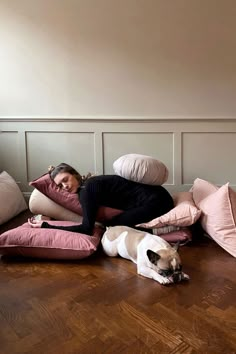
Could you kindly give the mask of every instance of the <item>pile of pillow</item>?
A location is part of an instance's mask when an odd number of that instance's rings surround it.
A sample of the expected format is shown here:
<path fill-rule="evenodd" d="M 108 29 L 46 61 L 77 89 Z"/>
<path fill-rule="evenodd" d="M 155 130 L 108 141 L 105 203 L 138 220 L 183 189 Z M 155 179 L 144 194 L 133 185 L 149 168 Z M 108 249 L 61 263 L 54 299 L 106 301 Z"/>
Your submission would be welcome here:
<path fill-rule="evenodd" d="M 215 185 L 207 181 L 197 178 L 194 182 L 190 192 L 179 193 L 174 197 L 175 208 L 166 214 L 153 220 L 148 223 L 140 225 L 143 227 L 154 228 L 154 233 L 161 235 L 161 228 L 159 227 L 173 225 L 171 226 L 180 228 L 179 232 L 190 232 L 185 227 L 194 224 L 200 217 L 200 222 L 203 229 L 223 248 L 236 258 L 236 192 L 230 187 L 228 183 L 219 188 Z M 138 181 L 138 182 L 152 184 L 161 184 L 165 183 L 168 177 L 168 170 L 163 163 L 148 156 L 133 154 L 129 154 L 121 157 L 114 162 L 113 166 L 115 173 L 125 178 Z M 171 231 L 165 234 L 168 241 L 171 241 Z M 173 236 L 178 238 L 181 235 L 177 235 L 175 229 Z"/>
<path fill-rule="evenodd" d="M 175 207 L 167 213 L 144 224 L 138 225 L 144 228 L 153 229 L 153 233 L 164 238 L 169 242 L 173 243 L 179 241 L 183 244 L 191 240 L 191 232 L 187 227 L 195 223 L 200 216 L 201 212 L 196 206 L 193 201 L 192 194 L 191 192 L 180 192 L 173 196 Z M 82 219 L 82 214 L 77 195 L 66 192 L 68 198 L 62 199 L 58 199 L 59 203 L 52 200 L 57 198 L 56 195 L 63 192 L 56 189 L 49 188 L 48 190 L 44 190 L 45 195 L 37 189 L 32 192 L 29 203 L 29 208 L 33 214 L 41 214 L 46 215 L 54 219 L 71 221 L 81 223 Z M 114 209 L 103 207 L 98 210 L 97 221 L 101 221 L 108 220 L 122 211 Z M 74 196 L 76 196 L 76 202 L 78 205 L 77 213 L 70 210 L 74 200 Z M 37 188 L 41 188 L 40 187 L 40 178 L 37 182 Z M 53 184 L 51 180 L 47 182 Z M 32 182 L 36 186 L 36 181 Z M 45 181 L 45 176 L 43 176 L 43 180 Z M 71 206 L 70 203 L 70 197 L 71 199 Z"/>
<path fill-rule="evenodd" d="M 193 202 L 191 193 L 180 193 L 174 198 L 175 207 L 173 210 L 159 218 L 150 221 L 150 223 L 142 224 L 142 227 L 151 228 L 153 229 L 153 233 L 162 237 L 172 244 L 178 241 L 180 241 L 182 245 L 191 240 L 191 234 L 190 229 L 186 227 L 192 225 L 200 216 L 200 212 L 194 204 Z M 162 185 L 167 181 L 169 173 L 168 169 L 163 162 L 150 156 L 138 154 L 126 154 L 117 159 L 113 164 L 114 173 L 126 179 L 142 183 L 152 185 Z"/>
<path fill-rule="evenodd" d="M 100 226 L 95 226 L 92 236 L 55 229 L 30 228 L 30 224 L 26 223 L 18 227 L 7 231 L 0 235 L 0 255 L 5 255 L 20 256 L 39 258 L 64 259 L 79 259 L 87 257 L 96 251 L 104 230 Z M 6 222 L 28 208 L 28 207 L 23 195 L 14 179 L 5 171 L 0 174 L 0 225 Z M 50 221 L 50 223 L 63 226 L 81 223 L 82 217 L 63 208 L 63 211 L 71 213 L 76 217 L 74 222 Z M 60 206 L 45 196 L 50 207 L 48 209 L 48 203 L 46 210 L 44 208 L 44 213 L 50 209 L 51 217 L 55 217 L 57 213 L 55 207 L 60 209 Z M 39 194 L 37 200 L 39 206 L 41 203 L 40 196 Z M 65 213 L 63 220 L 66 220 L 67 214 Z M 61 193 L 57 193 L 59 198 Z"/>
<path fill-rule="evenodd" d="M 31 195 L 29 203 L 29 207 L 32 213 L 37 214 L 43 214 L 55 219 L 60 220 L 81 221 L 82 209 L 77 194 L 72 194 L 63 190 L 59 190 L 55 183 L 51 179 L 48 173 L 47 173 L 31 182 L 30 183 L 35 189 Z M 127 179 L 142 183 L 154 185 L 160 185 L 166 182 L 168 175 L 168 169 L 162 162 L 149 156 L 137 154 L 127 154 L 119 158 L 113 163 L 114 173 Z M 107 207 L 100 207 L 96 219 L 101 222 L 108 220 L 122 212 L 123 211 Z"/>
<path fill-rule="evenodd" d="M 232 255 L 236 257 L 236 228 L 235 224 L 236 208 L 236 193 L 227 184 L 219 188 L 210 182 L 197 178 L 189 192 L 180 192 L 173 196 L 174 202 L 174 208 L 167 213 L 139 226 L 144 228 L 153 229 L 153 233 L 162 237 L 171 243 L 179 241 L 183 244 L 191 240 L 191 233 L 188 226 L 192 225 L 199 219 L 204 230 L 222 247 Z M 46 238 L 44 229 L 31 229 L 27 223 L 0 236 L 0 254 L 23 254 L 29 256 L 70 259 L 75 258 L 83 258 L 93 253 L 96 249 L 102 234 L 102 228 L 95 227 L 93 237 L 89 236 L 55 229 L 47 229 Z M 35 188 L 30 197 L 29 206 L 32 213 L 46 215 L 61 222 L 65 221 L 78 224 L 82 221 L 82 209 L 77 194 L 73 194 L 60 190 L 47 173 L 29 184 Z M 115 173 L 127 179 L 143 183 L 156 185 L 165 183 L 168 177 L 168 168 L 161 162 L 147 155 L 129 154 L 121 157 L 115 161 L 113 165 Z M 11 200 L 11 205 L 4 214 L 0 214 L 0 223 L 6 220 L 27 208 L 24 198 L 14 180 L 5 172 L 0 174 L 0 201 Z M 123 211 L 106 207 L 100 207 L 96 219 L 101 222 L 108 220 Z M 8 185 L 11 192 L 11 198 L 5 194 L 3 199 L 1 197 L 1 188 L 5 193 Z M 4 188 L 1 183 L 5 179 Z M 9 213 L 10 209 L 12 213 L 10 217 Z M 6 207 L 1 209 L 5 211 Z"/>
<path fill-rule="evenodd" d="M 209 236 L 225 250 L 233 256 L 236 257 L 236 193 L 229 185 L 229 183 L 219 187 L 203 179 L 197 178 L 194 182 L 190 192 L 186 192 L 178 193 L 174 198 L 175 208 L 166 214 L 159 217 L 144 224 L 140 224 L 140 226 L 150 228 L 156 228 L 158 234 L 158 227 L 169 225 L 183 227 L 192 225 L 199 219 L 202 227 Z M 167 241 L 169 241 L 167 234 Z"/>
<path fill-rule="evenodd" d="M 201 212 L 195 204 L 193 200 L 193 196 L 191 192 L 179 192 L 173 196 L 174 204 L 174 208 L 167 213 L 152 220 L 146 223 L 137 225 L 143 228 L 153 229 L 153 233 L 162 237 L 171 243 L 179 241 L 183 244 L 191 240 L 191 233 L 188 227 L 192 225 L 200 218 Z"/>
<path fill-rule="evenodd" d="M 37 214 L 43 214 L 55 219 L 60 220 L 76 221 L 81 222 L 82 210 L 77 195 L 69 193 L 66 191 L 59 190 L 55 183 L 51 179 L 48 173 L 29 183 L 36 188 L 31 195 L 29 203 L 29 207 L 32 213 Z M 179 241 L 183 244 L 191 239 L 191 234 L 187 226 L 192 225 L 200 216 L 200 211 L 194 204 L 192 197 L 192 193 L 187 192 L 177 194 L 174 198 L 175 208 L 161 217 L 151 221 L 142 227 L 152 228 L 154 234 L 160 235 L 168 241 L 173 242 Z M 159 185 L 164 183 L 168 177 L 168 169 L 162 162 L 149 156 L 136 154 L 129 154 L 121 157 L 113 163 L 115 173 L 127 179 L 142 183 L 153 184 Z M 104 220 L 108 220 L 122 212 L 121 210 L 114 209 L 106 207 L 100 207 L 97 216 L 97 221 L 103 222 Z"/>

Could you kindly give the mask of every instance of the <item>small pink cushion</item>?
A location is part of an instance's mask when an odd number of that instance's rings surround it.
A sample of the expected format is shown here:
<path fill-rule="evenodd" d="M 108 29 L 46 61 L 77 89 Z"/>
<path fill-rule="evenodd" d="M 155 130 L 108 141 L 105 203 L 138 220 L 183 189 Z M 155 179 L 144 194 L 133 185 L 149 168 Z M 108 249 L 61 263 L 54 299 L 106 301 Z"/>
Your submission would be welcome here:
<path fill-rule="evenodd" d="M 198 178 L 197 177 L 194 181 L 192 188 L 189 190 L 192 192 L 193 196 L 193 200 L 196 205 L 197 205 L 201 202 L 200 201 L 204 199 L 209 195 L 217 191 L 219 188 L 215 185 L 208 181 Z"/>
<path fill-rule="evenodd" d="M 80 215 L 82 215 L 82 210 L 81 206 L 79 202 L 78 195 L 75 193 L 70 193 L 64 190 L 59 189 L 55 183 L 51 179 L 48 173 L 29 183 L 34 187 L 55 202 L 71 211 Z M 107 207 L 100 207 L 97 215 L 96 220 L 102 222 L 106 220 L 110 220 L 113 217 L 123 212 L 120 210 Z"/>
<path fill-rule="evenodd" d="M 16 228 L 10 230 L 0 235 L 0 255 L 9 255 L 41 258 L 52 259 L 81 259 L 89 256 L 95 252 L 100 241 L 103 231 L 100 227 L 95 227 L 92 236 L 63 230 L 51 229 L 31 228 L 28 223 L 24 223 L 24 224 Z M 50 221 L 50 224 L 57 225 L 74 225 L 79 223 L 56 221 Z"/>
<path fill-rule="evenodd" d="M 200 201 L 198 205 L 202 212 L 202 215 L 200 220 L 203 228 L 218 244 L 233 256 L 236 257 L 236 226 L 235 222 L 236 216 L 236 192 L 231 189 L 228 183 L 219 188 L 216 192 L 209 195 L 204 199 Z"/>
<path fill-rule="evenodd" d="M 192 239 L 192 233 L 190 229 L 188 228 L 182 228 L 179 230 L 170 232 L 165 234 L 159 235 L 161 237 L 165 240 L 170 243 L 175 243 L 180 242 L 180 245 L 183 245 L 191 241 Z"/>
<path fill-rule="evenodd" d="M 167 225 L 171 225 L 183 227 L 189 226 L 195 223 L 199 219 L 201 212 L 194 203 L 192 197 L 192 192 L 180 192 L 173 198 L 175 207 L 165 214 L 152 220 L 147 223 L 140 224 L 139 226 L 146 228 L 152 228 L 161 227 Z"/>

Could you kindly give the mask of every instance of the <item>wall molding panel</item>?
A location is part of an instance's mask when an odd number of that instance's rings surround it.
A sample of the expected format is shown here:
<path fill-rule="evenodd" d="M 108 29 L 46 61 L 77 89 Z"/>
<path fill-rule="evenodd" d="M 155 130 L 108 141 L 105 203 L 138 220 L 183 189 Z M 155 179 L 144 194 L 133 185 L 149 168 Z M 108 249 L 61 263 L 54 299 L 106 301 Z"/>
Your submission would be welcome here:
<path fill-rule="evenodd" d="M 28 185 L 29 181 L 47 172 L 48 165 L 55 165 L 63 161 L 72 165 L 85 175 L 89 171 L 99 174 L 113 173 L 112 165 L 115 159 L 124 154 L 131 153 L 138 153 L 152 156 L 164 162 L 169 170 L 169 177 L 165 187 L 171 191 L 189 190 L 195 178 L 199 177 L 220 185 L 230 182 L 231 186 L 236 187 L 236 169 L 235 165 L 236 137 L 236 119 L 179 119 L 175 118 L 161 119 L 133 119 L 101 118 L 85 119 L 19 118 L 1 118 L 0 123 L 0 170 L 6 170 L 16 179 L 21 189 L 27 196 L 33 189 Z"/>

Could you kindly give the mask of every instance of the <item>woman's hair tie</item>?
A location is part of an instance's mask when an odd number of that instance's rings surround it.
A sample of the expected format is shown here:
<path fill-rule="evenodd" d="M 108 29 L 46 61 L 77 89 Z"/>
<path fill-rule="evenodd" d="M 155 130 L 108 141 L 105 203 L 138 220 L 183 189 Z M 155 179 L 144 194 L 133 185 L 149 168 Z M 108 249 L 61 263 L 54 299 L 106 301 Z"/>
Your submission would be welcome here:
<path fill-rule="evenodd" d="M 51 165 L 48 167 L 48 169 L 49 175 L 55 168 L 55 167 Z"/>
<path fill-rule="evenodd" d="M 83 183 L 89 179 L 89 178 L 93 176 L 93 174 L 89 172 L 87 175 L 85 175 L 81 176 L 82 180 Z"/>

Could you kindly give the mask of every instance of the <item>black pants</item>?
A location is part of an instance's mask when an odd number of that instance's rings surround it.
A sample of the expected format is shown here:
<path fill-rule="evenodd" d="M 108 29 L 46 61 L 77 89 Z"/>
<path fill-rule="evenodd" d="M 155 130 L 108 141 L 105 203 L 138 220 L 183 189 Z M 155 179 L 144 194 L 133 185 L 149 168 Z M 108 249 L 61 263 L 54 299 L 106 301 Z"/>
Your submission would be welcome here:
<path fill-rule="evenodd" d="M 159 198 L 155 200 L 155 198 L 149 202 L 140 206 L 127 210 L 118 215 L 114 217 L 110 220 L 106 222 L 106 226 L 115 226 L 122 225 L 132 227 L 134 228 L 137 224 L 148 222 L 155 218 L 156 218 L 168 212 L 174 207 L 173 200 L 168 194 L 165 194 L 164 198 Z"/>

